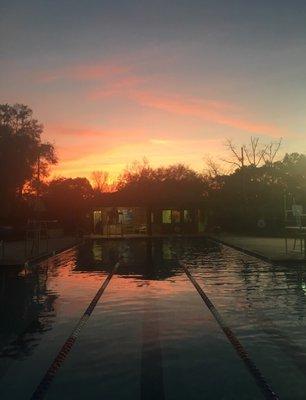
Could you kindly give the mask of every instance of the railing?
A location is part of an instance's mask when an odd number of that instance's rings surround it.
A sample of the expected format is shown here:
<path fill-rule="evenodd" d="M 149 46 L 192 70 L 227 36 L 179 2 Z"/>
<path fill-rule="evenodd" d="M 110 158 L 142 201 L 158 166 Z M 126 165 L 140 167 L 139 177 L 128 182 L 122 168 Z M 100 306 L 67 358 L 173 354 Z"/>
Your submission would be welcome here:
<path fill-rule="evenodd" d="M 39 228 L 37 229 L 28 229 L 26 233 L 25 242 L 25 254 L 28 255 L 32 256 L 41 254 L 43 252 L 48 252 L 49 248 L 49 237 L 47 232 Z"/>

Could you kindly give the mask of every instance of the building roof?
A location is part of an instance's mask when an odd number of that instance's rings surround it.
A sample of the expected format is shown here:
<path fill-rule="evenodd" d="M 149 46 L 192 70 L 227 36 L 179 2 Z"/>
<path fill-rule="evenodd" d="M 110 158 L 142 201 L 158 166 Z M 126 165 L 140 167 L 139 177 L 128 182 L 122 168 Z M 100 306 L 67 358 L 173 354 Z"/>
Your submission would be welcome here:
<path fill-rule="evenodd" d="M 97 196 L 93 203 L 94 208 L 95 207 L 155 207 L 163 208 L 167 207 L 171 208 L 176 207 L 180 208 L 185 207 L 198 207 L 203 205 L 204 198 L 195 199 L 193 195 L 189 195 L 185 193 L 180 196 L 175 196 L 167 194 L 161 194 L 158 196 L 149 196 L 145 193 L 140 193 L 136 197 L 133 193 L 123 192 L 114 192 L 112 193 L 103 193 Z"/>

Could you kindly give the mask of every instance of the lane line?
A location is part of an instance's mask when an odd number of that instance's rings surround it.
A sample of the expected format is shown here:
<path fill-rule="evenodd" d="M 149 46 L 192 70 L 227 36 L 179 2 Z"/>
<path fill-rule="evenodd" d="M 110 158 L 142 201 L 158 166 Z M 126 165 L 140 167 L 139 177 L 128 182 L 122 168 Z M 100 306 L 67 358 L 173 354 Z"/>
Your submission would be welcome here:
<path fill-rule="evenodd" d="M 187 276 L 203 300 L 207 307 L 222 330 L 236 351 L 238 355 L 244 363 L 248 370 L 255 380 L 257 385 L 267 400 L 279 400 L 279 396 L 274 392 L 254 362 L 250 357 L 246 350 L 238 339 L 232 331 L 226 324 L 222 317 L 209 298 L 205 293 L 201 287 L 192 275 L 187 267 L 183 262 L 178 262 L 184 270 Z"/>
<path fill-rule="evenodd" d="M 94 309 L 98 302 L 108 285 L 113 276 L 119 267 L 120 261 L 115 264 L 112 270 L 103 282 L 101 286 L 85 311 L 75 327 L 56 356 L 35 390 L 31 397 L 31 400 L 39 400 L 43 399 L 56 374 L 64 362 L 69 353 L 77 339 L 80 332 L 87 322 Z"/>

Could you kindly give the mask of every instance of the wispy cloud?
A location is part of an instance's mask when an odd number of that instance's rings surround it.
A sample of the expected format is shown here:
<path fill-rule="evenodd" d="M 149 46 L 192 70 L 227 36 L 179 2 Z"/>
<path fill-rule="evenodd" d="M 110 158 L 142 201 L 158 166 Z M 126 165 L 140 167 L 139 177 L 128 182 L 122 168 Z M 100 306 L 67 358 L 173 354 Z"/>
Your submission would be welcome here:
<path fill-rule="evenodd" d="M 189 97 L 156 95 L 155 93 L 137 91 L 129 92 L 129 96 L 139 103 L 142 106 L 154 108 L 178 115 L 196 117 L 205 121 L 245 131 L 250 133 L 263 134 L 279 137 L 284 133 L 277 125 L 273 124 L 258 122 L 252 120 L 239 115 L 243 112 L 232 105 L 223 102 L 213 101 L 207 101 Z"/>
<path fill-rule="evenodd" d="M 155 83 L 143 77 L 132 74 L 127 74 L 117 79 L 116 77 L 101 88 L 89 91 L 87 96 L 89 100 L 97 101 L 111 96 L 115 96 L 131 100 L 143 107 L 157 109 L 172 114 L 197 118 L 207 122 L 232 128 L 254 134 L 263 134 L 275 137 L 283 136 L 284 132 L 280 127 L 273 123 L 258 121 L 254 118 L 248 115 L 247 111 L 242 109 L 235 104 L 213 99 L 203 99 L 192 96 L 184 95 L 173 93 L 163 93 L 150 89 L 145 88 Z"/>
<path fill-rule="evenodd" d="M 126 66 L 122 66 L 109 63 L 101 63 L 99 64 L 94 64 L 74 65 L 67 67 L 60 68 L 42 73 L 38 77 L 38 81 L 43 82 L 51 82 L 59 80 L 85 81 L 100 80 L 107 77 L 125 73 L 130 69 Z"/>
<path fill-rule="evenodd" d="M 104 100 L 112 96 L 132 101 L 142 107 L 161 110 L 161 111 L 181 116 L 196 118 L 205 122 L 223 126 L 253 134 L 262 134 L 274 137 L 286 136 L 286 132 L 276 124 L 263 121 L 259 121 L 249 112 L 238 107 L 234 104 L 229 103 L 216 99 L 208 99 L 174 93 L 163 92 L 154 88 L 156 78 L 148 77 L 141 74 L 127 66 L 107 62 L 98 64 L 82 65 L 76 65 L 48 72 L 40 76 L 41 81 L 46 82 L 50 82 L 61 79 L 86 82 L 91 81 L 97 81 L 97 89 L 88 88 L 86 96 L 87 100 L 94 101 Z M 159 81 L 157 87 L 162 86 Z"/>
<path fill-rule="evenodd" d="M 125 76 L 116 80 L 113 82 L 108 82 L 104 88 L 91 91 L 88 96 L 90 100 L 97 100 L 105 98 L 111 96 L 128 96 L 128 94 L 134 91 L 136 87 L 139 87 L 146 82 L 147 82 L 147 78 L 140 77 L 133 75 Z"/>
<path fill-rule="evenodd" d="M 133 129 L 126 129 L 122 128 L 114 129 L 97 128 L 89 126 L 88 127 L 84 126 L 78 127 L 72 125 L 66 124 L 49 124 L 46 128 L 46 132 L 56 138 L 62 138 L 60 139 L 68 138 L 70 141 L 72 137 L 87 140 L 91 138 L 95 140 L 97 139 L 114 141 L 116 139 L 128 138 L 131 139 L 143 138 L 145 132 L 141 130 Z"/>

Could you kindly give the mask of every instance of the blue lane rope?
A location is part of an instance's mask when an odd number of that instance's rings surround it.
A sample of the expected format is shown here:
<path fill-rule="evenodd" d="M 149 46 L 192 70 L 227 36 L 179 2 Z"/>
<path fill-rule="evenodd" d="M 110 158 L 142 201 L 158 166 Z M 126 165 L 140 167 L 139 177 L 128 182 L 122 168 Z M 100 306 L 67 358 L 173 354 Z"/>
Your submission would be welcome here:
<path fill-rule="evenodd" d="M 240 357 L 255 380 L 256 383 L 266 399 L 271 400 L 279 400 L 279 396 L 273 391 L 271 387 L 267 382 L 261 372 L 250 357 L 246 350 L 232 331 L 226 324 L 219 312 L 192 275 L 187 267 L 184 263 L 180 262 L 181 267 L 183 268 L 187 276 L 203 300 L 209 310 L 228 339 Z"/>
<path fill-rule="evenodd" d="M 31 400 L 38 400 L 43 399 L 46 393 L 56 374 L 65 360 L 73 346 L 80 332 L 87 322 L 94 309 L 113 276 L 117 270 L 120 264 L 120 261 L 115 264 L 112 270 L 106 278 L 94 297 L 87 308 L 75 327 L 70 335 L 60 350 L 37 387 L 32 395 Z"/>

